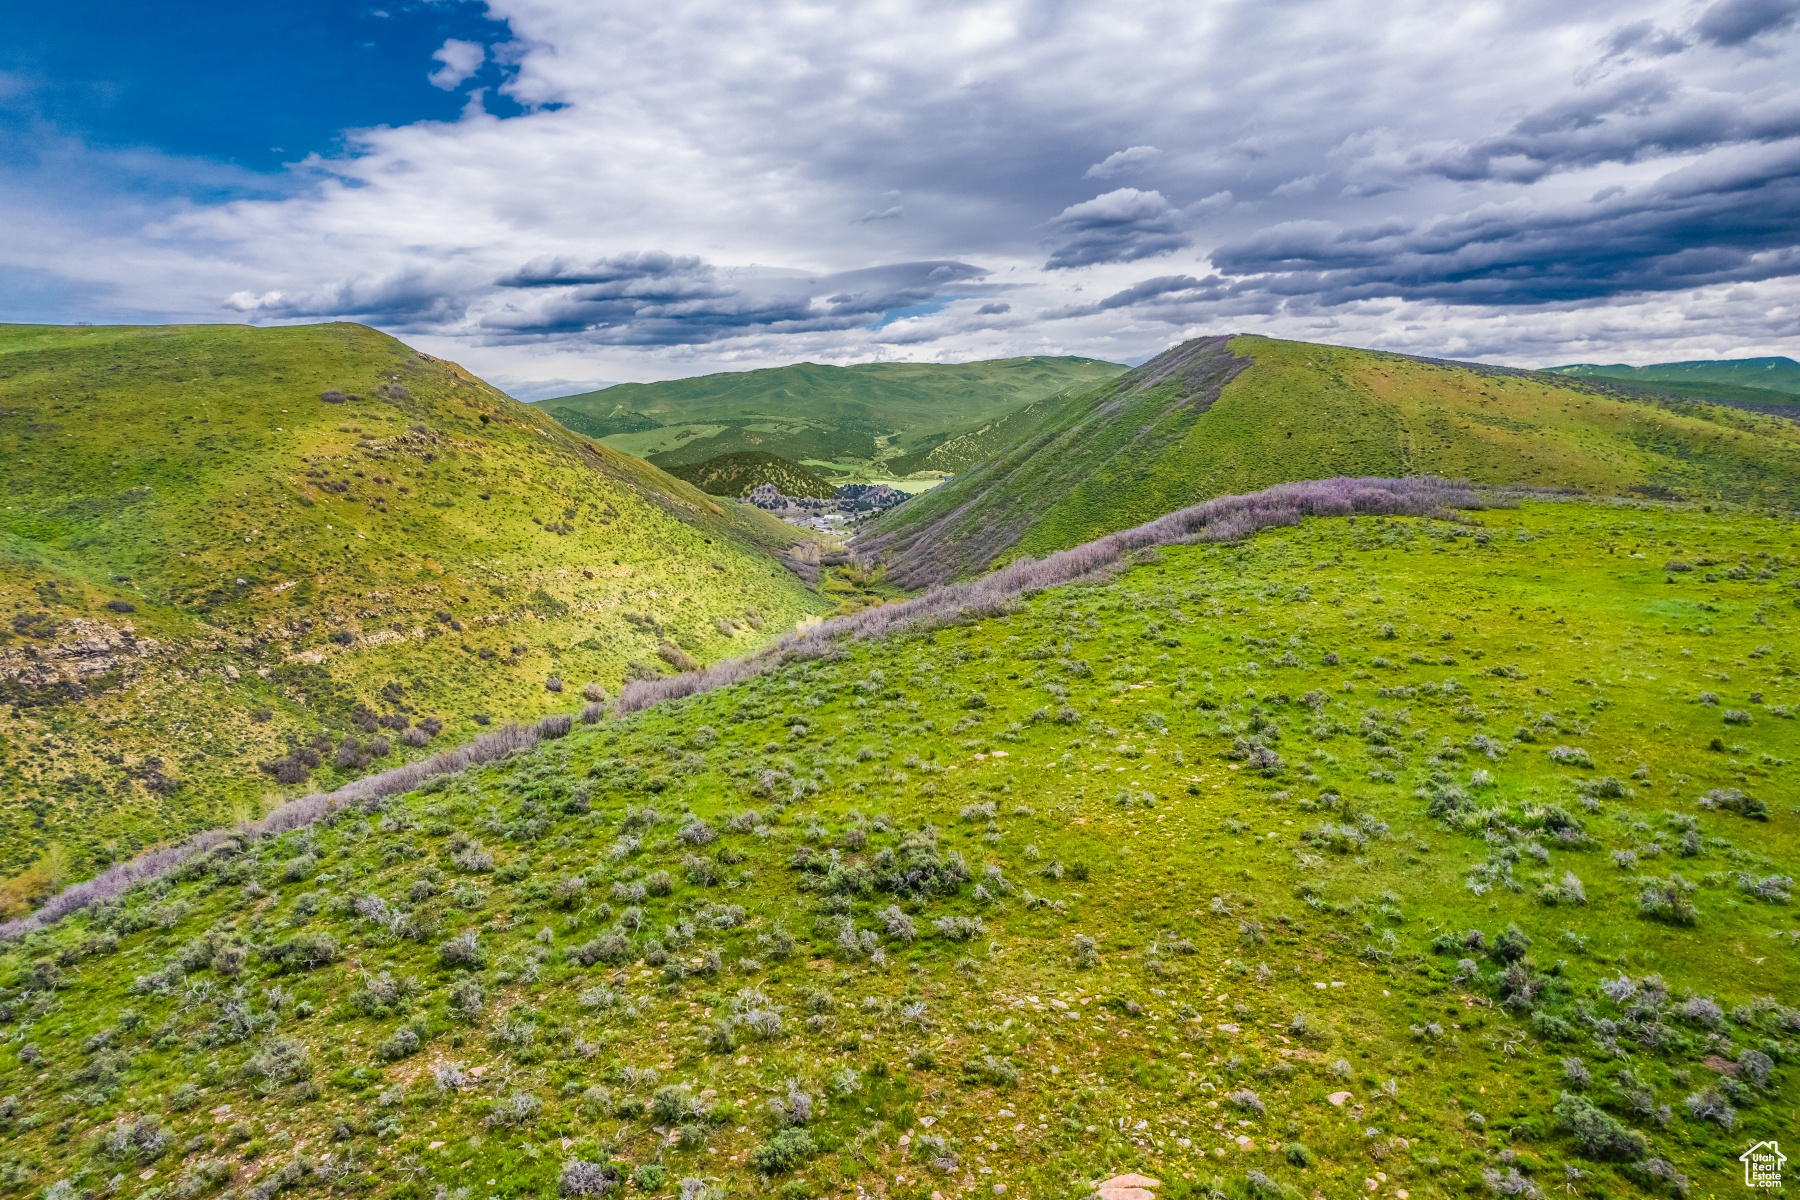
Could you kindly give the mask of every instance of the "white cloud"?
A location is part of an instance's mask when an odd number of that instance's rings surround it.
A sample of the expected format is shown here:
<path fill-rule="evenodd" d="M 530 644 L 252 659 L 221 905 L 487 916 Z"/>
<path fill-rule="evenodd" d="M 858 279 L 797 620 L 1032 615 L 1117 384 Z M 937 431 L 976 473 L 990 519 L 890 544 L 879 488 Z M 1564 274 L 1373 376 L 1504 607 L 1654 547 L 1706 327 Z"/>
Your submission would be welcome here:
<path fill-rule="evenodd" d="M 445 90 L 453 90 L 479 70 L 486 58 L 486 50 L 482 43 L 450 38 L 437 50 L 432 53 L 432 59 L 442 64 L 439 69 L 427 76 L 428 80 L 433 86 Z"/>
<path fill-rule="evenodd" d="M 1083 178 L 1106 179 L 1141 168 L 1161 156 L 1163 152 L 1155 146 L 1139 145 L 1116 152 L 1089 167 Z"/>

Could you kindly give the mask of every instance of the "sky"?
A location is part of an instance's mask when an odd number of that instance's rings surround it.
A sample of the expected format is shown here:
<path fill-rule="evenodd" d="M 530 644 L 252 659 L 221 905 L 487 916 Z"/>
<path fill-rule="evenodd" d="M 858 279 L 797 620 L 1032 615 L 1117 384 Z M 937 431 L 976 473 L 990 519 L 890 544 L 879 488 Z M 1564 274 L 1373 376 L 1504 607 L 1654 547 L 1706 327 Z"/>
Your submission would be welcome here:
<path fill-rule="evenodd" d="M 1135 363 L 1188 336 L 1244 332 L 1526 366 L 1800 354 L 1800 0 L 1711 0 L 1705 3 L 1358 0 L 1012 0 L 607 4 L 578 0 L 411 0 L 407 3 L 69 0 L 10 13 L 0 53 L 0 321 L 70 323 L 362 321 L 466 366 L 523 398 L 789 362 L 956 361 L 1030 354 L 1077 354 Z"/>

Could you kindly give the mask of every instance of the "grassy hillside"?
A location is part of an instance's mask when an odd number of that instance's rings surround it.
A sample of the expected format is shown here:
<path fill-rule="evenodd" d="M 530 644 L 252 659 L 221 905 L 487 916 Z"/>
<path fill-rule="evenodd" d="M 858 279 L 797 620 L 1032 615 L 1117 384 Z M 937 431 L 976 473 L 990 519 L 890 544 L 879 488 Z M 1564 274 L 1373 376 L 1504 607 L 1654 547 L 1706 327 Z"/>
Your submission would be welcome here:
<path fill-rule="evenodd" d="M 862 554 L 887 560 L 891 579 L 911 587 L 981 570 L 1012 555 L 1042 555 L 1216 495 L 1250 492 L 1277 482 L 1345 475 L 1439 474 L 1487 483 L 1566 487 L 1601 495 L 1678 496 L 1790 508 L 1800 491 L 1800 425 L 1710 405 L 1651 401 L 1540 373 L 1436 363 L 1367 351 L 1250 337 L 1201 339 L 1174 349 L 1107 384 L 1072 399 L 1032 437 L 878 521 L 857 541 Z"/>
<path fill-rule="evenodd" d="M 942 442 L 1040 398 L 1117 376 L 1125 367 L 1090 359 L 1042 356 L 951 365 L 883 362 L 842 367 L 803 363 L 781 368 L 728 373 L 650 384 L 621 384 L 596 392 L 543 401 L 539 404 L 564 424 L 667 468 L 745 451 L 766 452 L 838 475 L 868 477 L 930 469 L 958 470 L 976 460 L 943 453 L 937 458 L 954 465 L 925 468 L 914 461 Z"/>
<path fill-rule="evenodd" d="M 274 798 L 427 752 L 418 742 L 469 738 L 482 720 L 577 708 L 588 680 L 615 690 L 626 674 L 737 651 L 762 628 L 782 629 L 820 605 L 767 552 L 792 540 L 792 530 L 738 505 L 724 506 L 648 465 L 575 436 L 461 370 L 359 325 L 256 330 L 242 327 L 88 328 L 0 327 L 0 582 L 0 872 L 42 860 L 26 887 L 40 887 L 176 833 L 259 814 Z"/>
<path fill-rule="evenodd" d="M 0 961 L 5 1185 L 17 1194 L 159 1200 L 217 1195 L 576 1196 L 627 1190 L 658 1197 L 970 1194 L 1075 1198 L 1116 1170 L 1144 1171 L 1167 1197 L 1735 1195 L 1743 1147 L 1790 1131 L 1800 1092 L 1800 948 L 1788 900 L 1800 863 L 1793 757 L 1800 529 L 1788 519 L 1565 501 L 1447 521 L 1319 519 L 1238 545 L 1173 546 L 1102 583 L 1041 591 L 1002 617 L 895 636 L 632 717 L 268 842 L 222 845 L 166 878 L 10 946 Z"/>
<path fill-rule="evenodd" d="M 1716 394 L 1724 399 L 1800 402 L 1800 363 L 1785 357 L 1768 358 L 1682 362 L 1633 367 L 1622 364 L 1578 364 L 1544 369 L 1549 372 L 1576 377 L 1606 379 L 1681 395 L 1706 396 Z"/>
<path fill-rule="evenodd" d="M 741 497 L 765 483 L 774 485 L 784 496 L 830 498 L 836 489 L 816 474 L 788 460 L 763 452 L 741 452 L 670 468 L 670 473 L 712 495 Z"/>

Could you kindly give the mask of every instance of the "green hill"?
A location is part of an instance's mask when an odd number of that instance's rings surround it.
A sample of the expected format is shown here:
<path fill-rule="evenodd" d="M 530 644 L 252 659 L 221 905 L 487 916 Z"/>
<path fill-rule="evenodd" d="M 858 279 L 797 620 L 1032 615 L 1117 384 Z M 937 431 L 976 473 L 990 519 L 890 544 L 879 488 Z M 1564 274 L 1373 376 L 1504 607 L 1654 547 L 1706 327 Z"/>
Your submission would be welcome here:
<path fill-rule="evenodd" d="M 1123 571 L 877 640 L 853 639 L 745 682 L 575 734 L 397 798 L 347 801 L 326 821 L 263 840 L 225 838 L 168 874 L 6 946 L 0 992 L 0 1172 L 12 1195 L 68 1198 L 591 1196 L 1086 1196 L 1095 1180 L 1132 1170 L 1162 1181 L 1158 1197 L 1728 1196 L 1741 1186 L 1744 1147 L 1790 1134 L 1800 1094 L 1800 967 L 1789 897 L 1800 867 L 1793 759 L 1798 529 L 1791 519 L 1567 499 L 1437 519 L 1317 519 L 1239 544 L 1165 545 Z"/>
<path fill-rule="evenodd" d="M 628 674 L 721 655 L 820 607 L 769 552 L 793 540 L 793 530 L 742 506 L 723 506 L 651 466 L 576 436 L 461 370 L 359 325 L 258 329 L 224 326 L 140 328 L 0 326 L 0 605 L 0 699 L 0 869 L 8 875 L 41 858 L 32 888 L 131 853 L 145 843 L 259 814 L 279 797 L 428 752 L 410 743 L 468 739 L 482 720 L 578 709 L 586 681 L 614 691 Z"/>
<path fill-rule="evenodd" d="M 803 363 L 781 368 L 727 373 L 649 384 L 620 384 L 600 391 L 542 401 L 538 404 L 566 425 L 666 468 L 742 452 L 763 452 L 843 475 L 893 477 L 897 468 L 958 470 L 974 460 L 938 455 L 952 466 L 928 468 L 914 462 L 940 443 L 1040 398 L 1114 377 L 1126 368 L 1092 359 L 1040 356 L 959 364 L 876 363 L 842 367 Z"/>
<path fill-rule="evenodd" d="M 784 496 L 828 498 L 835 494 L 835 488 L 814 473 L 775 455 L 762 452 L 740 452 L 670 468 L 668 472 L 710 494 L 735 498 L 744 496 L 762 484 L 773 484 Z"/>
<path fill-rule="evenodd" d="M 1345 475 L 1441 475 L 1486 483 L 1565 487 L 1602 495 L 1680 496 L 1791 508 L 1800 490 L 1800 425 L 1720 407 L 1616 393 L 1604 385 L 1539 373 L 1423 360 L 1367 351 L 1247 336 L 1186 342 L 1115 380 L 1070 398 L 1027 439 L 868 526 L 855 545 L 862 556 L 888 562 L 890 580 L 911 588 L 975 573 L 1015 555 L 1044 555 L 1216 495 L 1250 492 L 1277 482 Z"/>
<path fill-rule="evenodd" d="M 1769 403 L 1800 403 L 1800 363 L 1785 357 L 1664 363 L 1645 366 L 1582 364 L 1544 368 L 1548 372 L 1576 377 L 1605 379 L 1686 396 Z"/>

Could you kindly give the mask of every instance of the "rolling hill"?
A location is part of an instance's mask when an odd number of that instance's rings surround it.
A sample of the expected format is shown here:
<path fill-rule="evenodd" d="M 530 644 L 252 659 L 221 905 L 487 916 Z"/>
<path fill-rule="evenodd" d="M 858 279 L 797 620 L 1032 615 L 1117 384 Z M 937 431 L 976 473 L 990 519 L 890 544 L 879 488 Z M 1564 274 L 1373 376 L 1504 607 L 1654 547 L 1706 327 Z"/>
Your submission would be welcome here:
<path fill-rule="evenodd" d="M 765 452 L 741 452 L 669 468 L 669 473 L 692 484 L 709 494 L 737 498 L 743 497 L 762 484 L 772 484 L 785 496 L 827 498 L 835 494 L 835 488 L 816 474 L 790 461 Z"/>
<path fill-rule="evenodd" d="M 1345 475 L 1441 475 L 1487 483 L 1571 488 L 1594 494 L 1692 497 L 1790 509 L 1800 491 L 1800 424 L 1726 408 L 1623 392 L 1611 383 L 1257 337 L 1213 337 L 1185 343 L 1110 382 L 1069 398 L 1031 436 L 866 527 L 853 547 L 862 559 L 886 562 L 890 580 L 910 588 L 968 576 L 1016 555 L 1044 555 L 1213 496 L 1252 491 L 1277 482 Z"/>
<path fill-rule="evenodd" d="M 666 468 L 742 452 L 766 452 L 840 477 L 889 478 L 923 470 L 960 470 L 976 459 L 940 452 L 933 466 L 922 465 L 926 455 L 937 446 L 1041 398 L 1115 377 L 1126 368 L 1096 360 L 1068 357 L 1029 357 L 952 365 L 883 362 L 842 367 L 803 363 L 780 368 L 728 373 L 649 384 L 621 384 L 595 392 L 541 401 L 537 404 L 563 424 Z"/>
<path fill-rule="evenodd" d="M 1692 397 L 1759 403 L 1800 404 L 1800 363 L 1785 357 L 1679 362 L 1633 367 L 1622 364 L 1577 364 L 1543 369 L 1547 372 L 1575 377 L 1611 380 L 1651 390 Z"/>
<path fill-rule="evenodd" d="M 42 931 L 10 934 L 0 962 L 0 1176 L 11 1193 L 61 1200 L 103 1190 L 124 1200 L 226 1196 L 824 1196 L 1078 1198 L 1117 1172 L 1142 1172 L 1160 1198 L 1729 1195 L 1741 1185 L 1743 1148 L 1788 1133 L 1800 1094 L 1800 971 L 1789 898 L 1800 866 L 1793 758 L 1798 530 L 1793 520 L 1648 502 L 1559 500 L 1433 517 L 1321 518 L 1233 543 L 1148 546 L 1090 579 L 1006 597 L 970 589 L 970 608 L 878 637 L 858 620 L 820 632 L 827 644 L 747 680 L 532 746 L 401 796 L 348 795 L 254 836 L 227 837 Z"/>
<path fill-rule="evenodd" d="M 720 656 L 823 607 L 770 555 L 795 539 L 792 529 L 740 505 L 725 506 L 647 464 L 574 435 L 463 371 L 361 326 L 0 328 L 0 605 L 0 871 L 39 864 L 22 888 L 41 888 L 181 832 L 232 823 L 305 786 L 326 786 L 476 733 L 481 722 L 579 708 L 584 682 L 615 690 L 626 677 Z"/>

